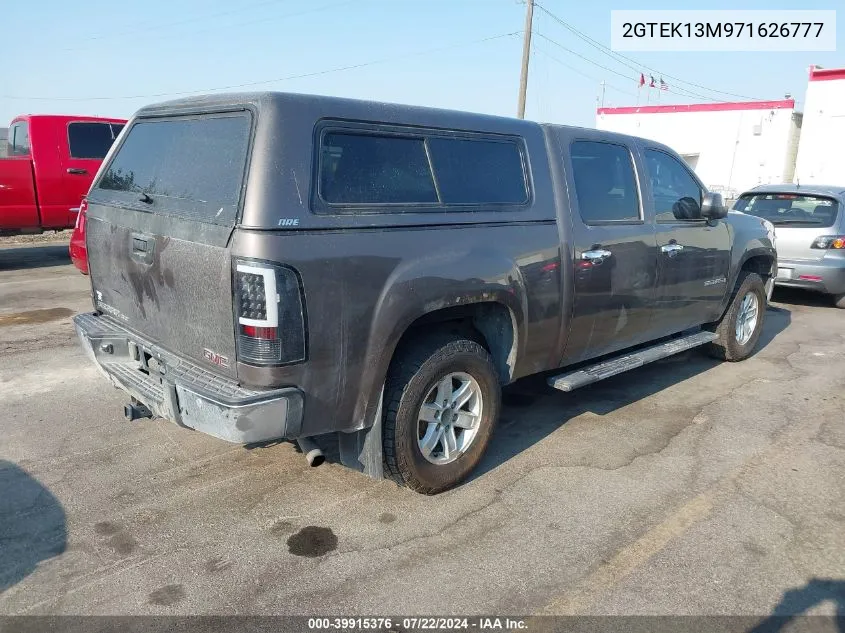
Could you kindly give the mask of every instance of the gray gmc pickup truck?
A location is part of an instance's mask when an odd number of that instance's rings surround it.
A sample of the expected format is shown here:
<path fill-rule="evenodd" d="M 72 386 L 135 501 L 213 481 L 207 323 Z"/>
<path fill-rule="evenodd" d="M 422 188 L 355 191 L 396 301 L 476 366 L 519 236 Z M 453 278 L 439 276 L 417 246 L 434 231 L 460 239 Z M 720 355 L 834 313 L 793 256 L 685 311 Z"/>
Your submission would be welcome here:
<path fill-rule="evenodd" d="M 142 108 L 124 129 L 101 167 L 88 196 L 87 243 L 94 312 L 74 318 L 79 337 L 90 358 L 130 399 L 124 412 L 130 419 L 160 417 L 232 442 L 251 444 L 287 437 L 310 452 L 314 435 L 337 433 L 342 463 L 374 476 L 388 476 L 422 493 L 437 493 L 462 481 L 482 457 L 499 415 L 501 387 L 526 375 L 549 371 L 549 385 L 566 392 L 697 345 L 730 362 L 748 358 L 759 339 L 776 265 L 773 227 L 764 219 L 728 211 L 672 150 L 652 141 L 593 130 L 441 110 L 295 94 L 261 93 L 191 98 Z"/>

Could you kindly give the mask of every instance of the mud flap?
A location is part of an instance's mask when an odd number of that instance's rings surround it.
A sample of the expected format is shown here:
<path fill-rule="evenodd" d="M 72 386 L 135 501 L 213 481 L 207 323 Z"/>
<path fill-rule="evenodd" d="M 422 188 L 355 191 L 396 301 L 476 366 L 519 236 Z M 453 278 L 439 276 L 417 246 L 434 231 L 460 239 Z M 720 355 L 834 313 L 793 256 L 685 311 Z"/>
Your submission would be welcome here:
<path fill-rule="evenodd" d="M 345 466 L 356 470 L 375 479 L 383 479 L 382 419 L 383 387 L 379 396 L 379 400 L 372 426 L 350 433 L 338 433 L 339 452 L 341 461 Z"/>

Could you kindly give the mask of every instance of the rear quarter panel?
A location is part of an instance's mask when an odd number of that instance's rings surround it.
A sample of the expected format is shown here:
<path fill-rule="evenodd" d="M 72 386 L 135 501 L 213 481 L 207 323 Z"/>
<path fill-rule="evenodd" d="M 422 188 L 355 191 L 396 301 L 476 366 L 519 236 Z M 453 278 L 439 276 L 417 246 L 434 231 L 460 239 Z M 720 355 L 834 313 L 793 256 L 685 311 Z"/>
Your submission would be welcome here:
<path fill-rule="evenodd" d="M 519 226 L 445 226 L 411 230 L 267 234 L 250 231 L 237 231 L 232 252 L 285 263 L 300 272 L 305 296 L 308 341 L 308 360 L 302 364 L 270 369 L 238 365 L 239 378 L 250 384 L 295 385 L 306 391 L 306 402 L 302 433 L 306 436 L 334 430 L 353 430 L 368 425 L 396 346 L 408 326 L 419 317 L 439 309 L 481 302 L 495 302 L 506 306 L 512 316 L 517 348 L 513 378 L 547 369 L 555 362 L 560 326 L 560 288 L 559 247 L 553 221 Z"/>

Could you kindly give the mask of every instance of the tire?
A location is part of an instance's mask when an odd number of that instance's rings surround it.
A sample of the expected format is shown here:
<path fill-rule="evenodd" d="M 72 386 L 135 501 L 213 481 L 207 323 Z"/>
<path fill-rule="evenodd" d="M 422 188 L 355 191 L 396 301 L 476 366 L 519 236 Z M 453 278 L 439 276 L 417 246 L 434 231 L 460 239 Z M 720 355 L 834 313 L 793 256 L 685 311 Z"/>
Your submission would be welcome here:
<path fill-rule="evenodd" d="M 438 333 L 411 342 L 398 351 L 390 366 L 384 397 L 383 442 L 385 473 L 401 484 L 423 494 L 435 494 L 453 487 L 465 479 L 478 463 L 485 451 L 499 415 L 501 399 L 501 391 L 495 367 L 489 353 L 477 342 L 461 335 Z M 441 406 L 430 401 L 451 391 L 450 397 L 469 384 L 464 392 L 473 394 L 466 403 L 448 413 Z M 425 457 L 420 439 L 427 438 L 426 446 L 434 446 Z M 473 430 L 464 427 L 475 415 L 475 419 L 473 435 L 463 435 Z M 446 440 L 450 428 L 458 444 Z M 456 450 L 447 455 L 447 444 L 451 444 Z"/>
<path fill-rule="evenodd" d="M 834 305 L 838 308 L 845 309 L 845 293 L 841 293 L 843 294 L 833 295 Z"/>
<path fill-rule="evenodd" d="M 727 309 L 720 321 L 705 326 L 705 328 L 716 333 L 717 337 L 713 342 L 706 345 L 705 350 L 708 354 L 716 358 L 732 362 L 744 360 L 752 354 L 761 334 L 764 323 L 767 303 L 765 285 L 762 279 L 758 274 L 748 271 L 742 271 L 737 281 L 737 285 Z M 749 295 L 753 295 L 756 299 L 757 310 L 755 323 L 749 337 L 741 343 L 737 335 L 737 320 L 743 306 L 743 302 Z"/>

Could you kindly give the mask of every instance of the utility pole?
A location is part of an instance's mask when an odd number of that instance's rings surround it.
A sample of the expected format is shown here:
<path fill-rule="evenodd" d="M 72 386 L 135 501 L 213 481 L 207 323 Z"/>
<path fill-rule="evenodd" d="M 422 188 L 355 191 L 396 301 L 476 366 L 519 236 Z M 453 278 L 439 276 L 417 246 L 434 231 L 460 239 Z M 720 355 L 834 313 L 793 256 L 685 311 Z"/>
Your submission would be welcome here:
<path fill-rule="evenodd" d="M 527 9 L 524 32 L 524 37 L 522 61 L 518 105 L 518 118 L 524 119 L 528 78 L 528 72 L 533 21 L 534 0 L 526 0 Z"/>
<path fill-rule="evenodd" d="M 606 82 L 603 80 L 600 85 L 601 85 L 601 106 L 603 109 L 605 101 L 605 96 Z"/>

